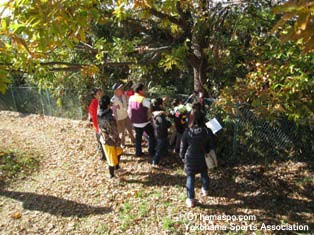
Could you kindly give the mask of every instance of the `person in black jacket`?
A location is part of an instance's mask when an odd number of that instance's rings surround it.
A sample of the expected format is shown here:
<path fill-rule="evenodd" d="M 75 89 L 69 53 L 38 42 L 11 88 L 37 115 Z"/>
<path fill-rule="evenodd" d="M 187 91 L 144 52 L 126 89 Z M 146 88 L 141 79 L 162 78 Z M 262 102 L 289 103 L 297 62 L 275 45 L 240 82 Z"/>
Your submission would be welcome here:
<path fill-rule="evenodd" d="M 171 122 L 166 119 L 166 115 L 163 109 L 163 101 L 161 98 L 157 98 L 153 104 L 152 110 L 153 124 L 155 136 L 157 143 L 156 151 L 152 162 L 153 166 L 158 166 L 161 157 L 167 156 L 168 152 L 168 130 L 171 126 Z"/>
<path fill-rule="evenodd" d="M 190 115 L 189 126 L 184 132 L 181 140 L 180 151 L 180 156 L 183 161 L 185 165 L 185 172 L 187 176 L 186 188 L 187 190 L 187 198 L 186 202 L 188 207 L 193 207 L 195 204 L 195 193 L 194 189 L 195 175 L 199 173 L 201 174 L 202 186 L 202 194 L 207 197 L 208 193 L 209 185 L 209 180 L 205 158 L 205 153 L 207 153 L 212 149 L 214 149 L 213 142 L 210 134 L 210 130 L 205 126 L 205 118 L 204 114 L 200 109 L 200 104 L 197 103 L 192 105 L 192 111 Z"/>
<path fill-rule="evenodd" d="M 175 153 L 179 154 L 180 150 L 180 146 L 182 134 L 183 134 L 185 129 L 187 126 L 187 111 L 184 105 L 181 105 L 175 108 L 176 111 L 174 115 L 174 120 L 176 131 L 176 140 L 175 149 Z M 183 107 L 185 108 L 182 108 Z"/>

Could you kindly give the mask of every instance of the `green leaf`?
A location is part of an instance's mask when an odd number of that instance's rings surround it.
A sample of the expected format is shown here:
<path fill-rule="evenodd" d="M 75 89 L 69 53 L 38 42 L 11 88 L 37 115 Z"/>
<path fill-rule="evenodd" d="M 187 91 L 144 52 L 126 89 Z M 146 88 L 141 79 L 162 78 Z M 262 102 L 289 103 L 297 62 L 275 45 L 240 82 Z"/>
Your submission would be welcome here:
<path fill-rule="evenodd" d="M 6 71 L 2 70 L 0 70 L 0 91 L 2 94 L 6 94 L 5 93 L 7 89 L 8 84 L 12 83 L 12 81 L 7 78 L 8 74 Z"/>

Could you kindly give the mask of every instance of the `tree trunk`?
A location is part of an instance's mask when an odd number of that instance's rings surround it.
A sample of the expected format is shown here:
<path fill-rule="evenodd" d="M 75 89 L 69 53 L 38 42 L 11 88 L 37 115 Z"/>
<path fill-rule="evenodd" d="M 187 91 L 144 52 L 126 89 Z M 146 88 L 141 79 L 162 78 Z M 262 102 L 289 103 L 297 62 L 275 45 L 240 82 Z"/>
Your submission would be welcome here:
<path fill-rule="evenodd" d="M 188 62 L 193 69 L 193 75 L 194 87 L 193 85 L 194 91 L 198 92 L 203 91 L 204 93 L 204 86 L 203 82 L 206 81 L 206 63 L 205 63 L 203 58 L 200 59 L 198 58 L 194 55 L 190 55 L 188 58 Z"/>
<path fill-rule="evenodd" d="M 191 54 L 189 59 L 189 63 L 192 67 L 193 68 L 194 80 L 194 91 L 199 92 L 201 91 L 204 92 L 204 88 L 203 83 L 206 79 L 206 62 L 205 57 L 203 53 L 203 49 L 199 39 L 198 39 L 197 35 L 193 34 L 192 37 L 192 41 L 191 48 L 193 52 Z"/>
<path fill-rule="evenodd" d="M 193 69 L 194 83 L 194 91 L 200 92 L 200 91 L 204 92 L 204 87 L 203 83 L 205 80 L 206 75 L 205 68 L 204 64 L 206 64 L 202 61 L 199 61 L 199 63 L 193 66 L 192 64 Z"/>

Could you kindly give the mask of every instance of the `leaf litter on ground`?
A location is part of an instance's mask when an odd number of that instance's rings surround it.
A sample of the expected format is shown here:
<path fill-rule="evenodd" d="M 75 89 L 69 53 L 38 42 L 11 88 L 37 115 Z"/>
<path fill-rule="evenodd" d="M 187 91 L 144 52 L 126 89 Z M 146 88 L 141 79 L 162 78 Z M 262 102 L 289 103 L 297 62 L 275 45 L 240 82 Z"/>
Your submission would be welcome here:
<path fill-rule="evenodd" d="M 128 173 L 111 181 L 108 177 L 107 164 L 100 159 L 94 132 L 87 121 L 77 121 L 54 117 L 35 115 L 24 115 L 14 112 L 0 111 L 0 149 L 14 149 L 20 151 L 32 151 L 40 154 L 40 165 L 38 170 L 31 175 L 14 181 L 10 181 L 0 188 L 0 229 L 7 234 L 161 234 L 189 234 L 184 223 L 197 224 L 201 222 L 197 217 L 190 221 L 186 221 L 186 216 L 190 211 L 195 215 L 256 215 L 256 221 L 246 221 L 258 225 L 268 221 L 278 225 L 284 221 L 291 224 L 297 223 L 313 225 L 314 212 L 313 199 L 313 164 L 293 161 L 275 162 L 267 166 L 262 164 L 252 165 L 225 166 L 209 173 L 210 181 L 209 197 L 200 197 L 200 177 L 196 177 L 196 196 L 199 202 L 196 208 L 188 209 L 185 205 L 185 177 L 182 164 L 176 156 L 171 154 L 162 160 L 164 165 L 161 169 L 152 169 L 150 157 L 139 158 L 134 156 L 134 146 L 128 145 L 122 158 L 121 166 Z M 195 234 L 217 233 L 222 235 L 226 231 L 199 231 Z M 215 219 L 214 224 L 227 225 L 231 222 Z M 242 234 L 251 234 L 251 231 L 242 231 Z M 240 225 L 243 221 L 233 221 Z M 266 231 L 269 235 L 273 231 Z"/>

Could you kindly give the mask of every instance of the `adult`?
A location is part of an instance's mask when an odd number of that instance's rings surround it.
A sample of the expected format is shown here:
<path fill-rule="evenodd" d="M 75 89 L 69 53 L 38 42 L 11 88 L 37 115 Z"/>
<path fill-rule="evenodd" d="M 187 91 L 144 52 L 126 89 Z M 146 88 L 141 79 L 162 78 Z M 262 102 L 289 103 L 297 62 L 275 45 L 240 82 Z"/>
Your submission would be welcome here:
<path fill-rule="evenodd" d="M 142 83 L 135 85 L 135 94 L 129 98 L 128 113 L 136 133 L 135 139 L 136 145 L 136 156 L 141 156 L 143 155 L 141 143 L 142 143 L 143 132 L 145 131 L 147 133 L 149 141 L 148 151 L 151 156 L 154 156 L 155 150 L 155 140 L 153 127 L 149 118 L 149 113 L 151 106 L 150 102 L 145 96 L 144 85 Z"/>
<path fill-rule="evenodd" d="M 123 84 L 117 83 L 115 83 L 112 88 L 114 91 L 114 95 L 111 99 L 112 107 L 113 112 L 114 110 L 114 115 L 117 122 L 117 127 L 119 135 L 121 139 L 121 147 L 125 147 L 125 132 L 127 128 L 129 135 L 129 136 L 133 144 L 134 142 L 135 144 L 135 139 L 133 134 L 131 120 L 129 119 L 127 110 L 128 108 L 127 98 L 124 94 L 123 88 Z"/>
<path fill-rule="evenodd" d="M 98 120 L 97 113 L 99 105 L 99 100 L 101 99 L 102 95 L 102 91 L 101 89 L 96 87 L 97 88 L 93 88 L 91 93 L 93 97 L 92 101 L 91 102 L 88 107 L 89 117 L 91 119 L 94 129 L 96 133 L 96 137 L 98 144 L 98 150 L 100 151 L 101 155 L 101 160 L 105 160 L 106 159 L 104 150 L 100 141 L 100 137 L 98 124 Z"/>
<path fill-rule="evenodd" d="M 199 173 L 201 174 L 202 186 L 202 192 L 203 196 L 208 195 L 209 184 L 209 180 L 205 158 L 205 153 L 207 153 L 212 149 L 214 149 L 213 142 L 210 133 L 205 124 L 205 120 L 204 113 L 200 109 L 200 103 L 192 105 L 192 112 L 190 116 L 190 126 L 184 132 L 182 136 L 180 150 L 180 155 L 185 165 L 185 172 L 187 176 L 186 186 L 187 192 L 187 198 L 186 202 L 188 207 L 193 207 L 195 204 L 195 193 L 194 189 L 195 179 L 195 175 Z"/>

